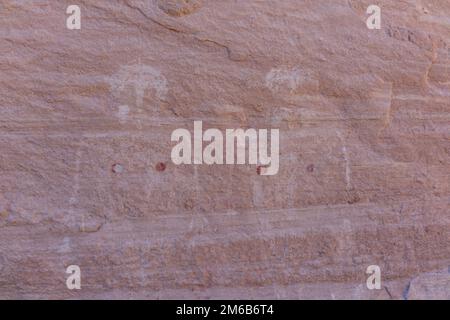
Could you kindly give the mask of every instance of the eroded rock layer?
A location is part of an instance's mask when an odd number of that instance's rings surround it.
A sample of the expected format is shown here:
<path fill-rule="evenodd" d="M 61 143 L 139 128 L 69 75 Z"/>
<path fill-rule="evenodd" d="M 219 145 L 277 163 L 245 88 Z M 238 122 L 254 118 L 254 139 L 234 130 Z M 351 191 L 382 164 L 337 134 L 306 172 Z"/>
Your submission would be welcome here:
<path fill-rule="evenodd" d="M 366 28 L 368 0 L 241 1 L 217 0 L 118 0 L 98 1 L 2 0 L 0 10 L 0 298 L 247 298 L 450 299 L 450 2 L 438 0 L 376 1 L 383 11 L 380 31 Z M 280 132 L 280 170 L 276 176 L 260 176 L 255 165 L 174 165 L 171 160 L 171 132 L 178 128 L 192 129 L 196 119 L 211 128 L 278 128 Z M 77 264 L 81 269 L 82 290 L 69 290 L 66 286 L 66 267 Z M 66 29 L 66 8 L 73 3 L 81 7 L 81 30 Z M 379 265 L 382 278 L 381 290 L 367 290 L 367 266 Z"/>

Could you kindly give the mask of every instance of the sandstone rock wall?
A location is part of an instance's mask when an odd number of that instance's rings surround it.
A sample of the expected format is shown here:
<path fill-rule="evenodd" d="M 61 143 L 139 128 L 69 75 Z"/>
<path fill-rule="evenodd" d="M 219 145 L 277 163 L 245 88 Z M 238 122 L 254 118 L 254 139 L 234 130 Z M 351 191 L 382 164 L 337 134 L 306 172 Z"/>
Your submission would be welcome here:
<path fill-rule="evenodd" d="M 450 298 L 450 3 L 442 0 L 376 1 L 382 9 L 382 29 L 368 30 L 366 9 L 373 0 L 247 0 L 101 0 L 97 1 L 1 0 L 0 9 L 0 299 L 177 298 L 290 298 L 361 299 Z M 178 128 L 192 129 L 194 120 L 201 120 L 207 128 L 280 128 L 280 171 L 274 176 L 258 175 L 255 165 L 174 165 L 171 160 L 171 132 Z M 79 265 L 82 273 L 82 290 L 67 290 L 65 272 L 68 265 Z M 81 7 L 82 30 L 66 29 L 66 7 L 75 3 Z M 382 290 L 367 290 L 365 272 L 368 265 L 381 266 Z"/>

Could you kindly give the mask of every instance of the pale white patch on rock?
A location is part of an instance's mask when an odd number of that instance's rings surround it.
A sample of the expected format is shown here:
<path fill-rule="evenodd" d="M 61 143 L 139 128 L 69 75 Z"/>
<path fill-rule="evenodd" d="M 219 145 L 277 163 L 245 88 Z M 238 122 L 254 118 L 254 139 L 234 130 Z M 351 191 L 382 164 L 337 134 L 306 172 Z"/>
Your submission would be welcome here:
<path fill-rule="evenodd" d="M 118 107 L 117 116 L 118 117 L 120 122 L 125 122 L 127 120 L 129 112 L 129 106 L 127 105 L 121 105 Z"/>
<path fill-rule="evenodd" d="M 125 90 L 131 87 L 134 91 L 136 98 L 136 106 L 142 107 L 145 94 L 147 90 L 153 90 L 155 97 L 159 100 L 165 100 L 168 90 L 166 78 L 156 69 L 147 65 L 138 64 L 136 65 L 123 66 L 118 72 L 108 80 L 114 95 L 119 96 Z"/>
<path fill-rule="evenodd" d="M 71 249 L 70 238 L 66 237 L 64 237 L 63 242 L 57 249 L 58 253 L 67 253 L 71 251 Z"/>
<path fill-rule="evenodd" d="M 269 71 L 266 75 L 265 79 L 265 83 L 266 87 L 270 89 L 273 93 L 292 94 L 298 93 L 304 89 L 309 88 L 317 82 L 313 78 L 310 73 L 303 70 L 297 67 L 291 68 L 283 67 L 281 68 L 274 68 Z"/>
<path fill-rule="evenodd" d="M 120 164 L 114 164 L 112 169 L 114 173 L 122 173 L 124 170 L 123 166 Z"/>
<path fill-rule="evenodd" d="M 344 158 L 345 164 L 345 173 L 346 189 L 349 190 L 351 189 L 351 171 L 349 155 L 347 150 L 347 146 L 345 140 L 340 132 L 337 132 L 337 135 L 342 144 L 342 153 Z"/>

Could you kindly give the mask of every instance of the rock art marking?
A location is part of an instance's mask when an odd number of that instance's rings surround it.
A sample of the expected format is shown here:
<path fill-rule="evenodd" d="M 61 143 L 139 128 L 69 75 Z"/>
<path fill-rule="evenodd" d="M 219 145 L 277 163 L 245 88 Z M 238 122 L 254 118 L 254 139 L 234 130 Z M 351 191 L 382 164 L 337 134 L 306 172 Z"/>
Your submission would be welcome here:
<path fill-rule="evenodd" d="M 127 120 L 129 111 L 129 106 L 127 105 L 121 105 L 118 107 L 117 116 L 119 119 L 119 121 L 123 123 L 124 122 Z"/>
<path fill-rule="evenodd" d="M 266 87 L 270 89 L 273 93 L 290 94 L 294 94 L 299 93 L 303 91 L 314 90 L 315 87 L 317 87 L 317 80 L 315 80 L 309 72 L 302 70 L 299 67 L 291 68 L 281 67 L 283 68 L 274 68 L 269 71 L 266 75 L 265 79 L 265 83 Z"/>
<path fill-rule="evenodd" d="M 350 161 L 347 149 L 347 146 L 345 141 L 341 134 L 341 133 L 338 132 L 337 135 L 341 142 L 342 146 L 342 153 L 344 157 L 345 165 L 345 173 L 346 189 L 349 190 L 351 189 L 351 174 Z"/>
<path fill-rule="evenodd" d="M 138 64 L 136 65 L 123 66 L 118 72 L 109 79 L 109 83 L 115 96 L 120 96 L 123 91 L 132 89 L 134 91 L 136 99 L 136 104 L 138 107 L 142 107 L 145 94 L 147 90 L 153 90 L 155 97 L 159 100 L 165 100 L 168 90 L 166 78 L 161 73 L 161 72 L 151 66 Z M 121 114 L 124 115 L 126 110 L 123 106 Z"/>

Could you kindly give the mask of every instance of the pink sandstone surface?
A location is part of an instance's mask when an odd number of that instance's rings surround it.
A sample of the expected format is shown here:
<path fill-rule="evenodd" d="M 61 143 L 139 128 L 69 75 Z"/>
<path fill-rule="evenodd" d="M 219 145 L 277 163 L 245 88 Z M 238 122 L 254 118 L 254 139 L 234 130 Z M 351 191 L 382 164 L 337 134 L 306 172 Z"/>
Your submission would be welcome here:
<path fill-rule="evenodd" d="M 382 10 L 381 30 L 368 30 L 366 10 L 373 0 L 247 0 L 101 0 L 97 1 L 1 0 L 0 7 L 0 299 L 106 299 L 131 298 L 158 299 L 288 299 L 450 299 L 450 2 L 442 0 L 376 1 Z M 255 165 L 174 165 L 171 160 L 171 132 L 179 127 L 191 130 L 196 119 L 213 128 L 278 128 L 280 132 L 280 171 L 274 176 L 258 175 Z M 66 29 L 66 8 L 73 3 L 81 7 L 82 30 Z M 382 290 L 368 290 L 366 268 L 370 265 L 381 266 Z M 66 268 L 70 265 L 80 265 L 82 290 L 68 290 Z"/>

